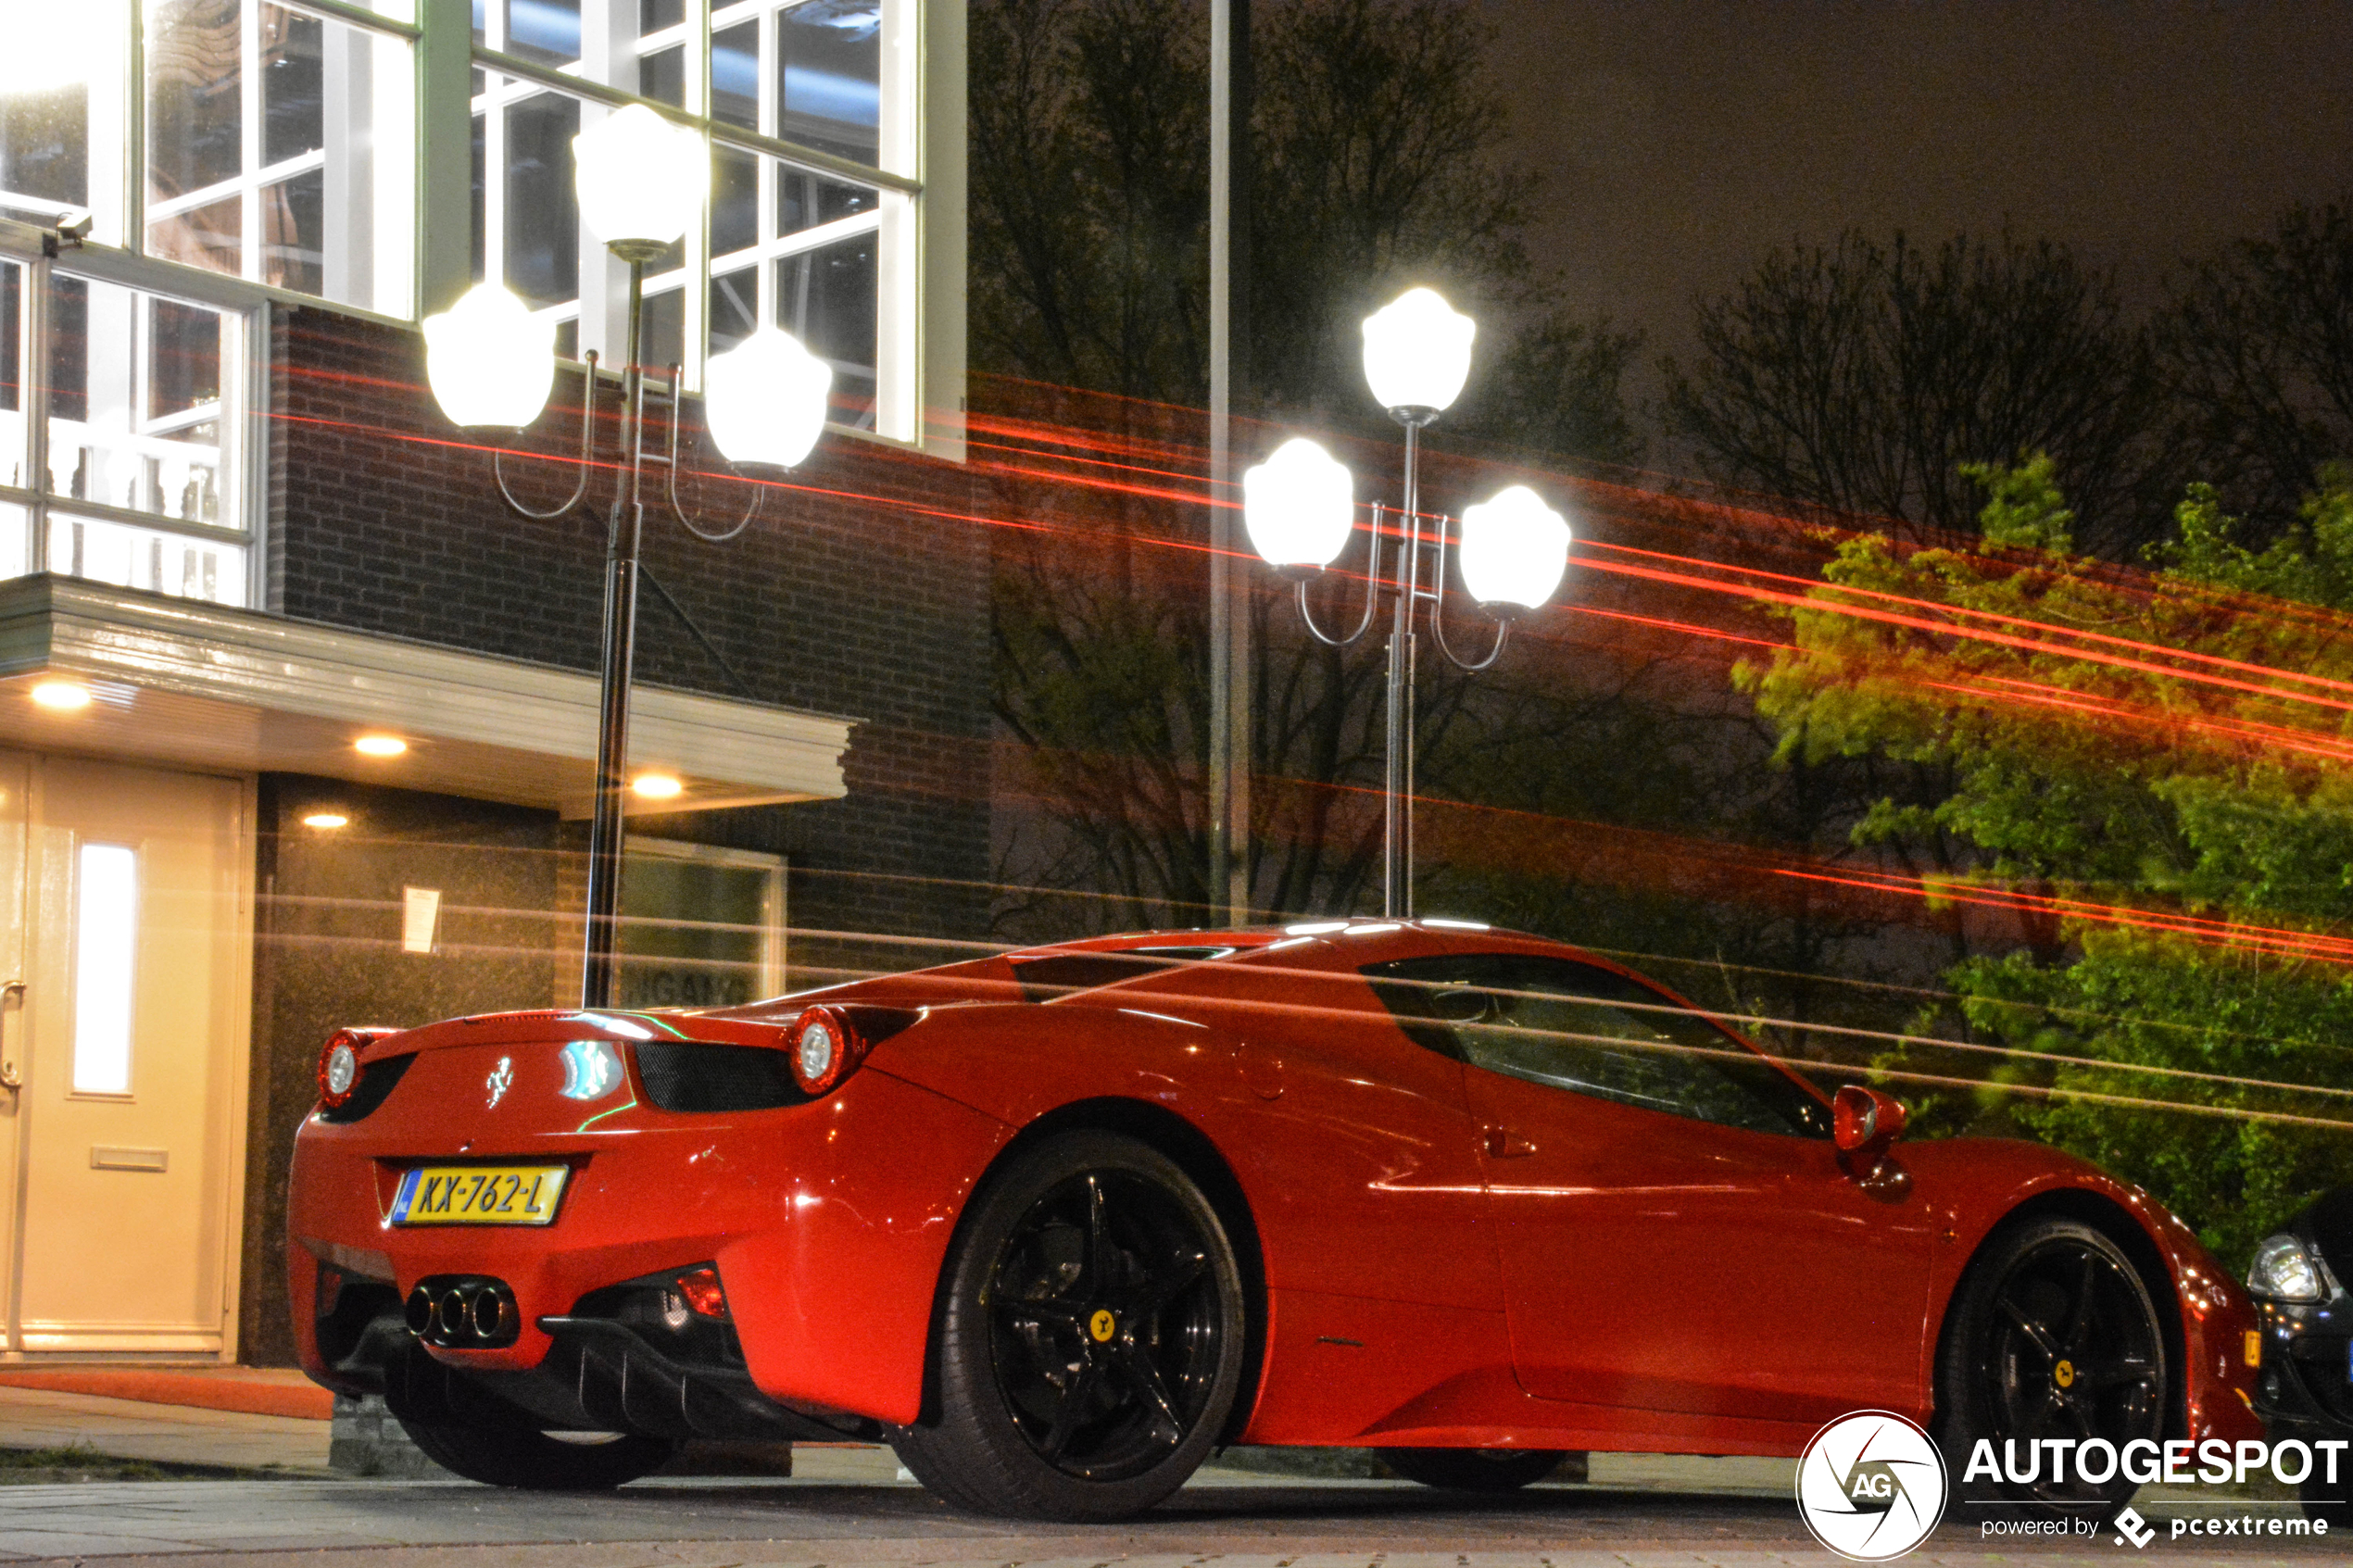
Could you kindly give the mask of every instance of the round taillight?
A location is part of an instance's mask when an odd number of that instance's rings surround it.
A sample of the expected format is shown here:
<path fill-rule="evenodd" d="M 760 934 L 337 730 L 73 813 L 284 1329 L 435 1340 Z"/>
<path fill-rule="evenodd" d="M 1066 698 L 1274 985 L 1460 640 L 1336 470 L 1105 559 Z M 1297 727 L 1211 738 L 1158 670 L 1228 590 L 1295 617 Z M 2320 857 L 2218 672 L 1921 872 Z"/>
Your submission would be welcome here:
<path fill-rule="evenodd" d="M 359 1047 L 367 1043 L 368 1036 L 347 1028 L 332 1035 L 322 1050 L 317 1071 L 317 1079 L 321 1104 L 330 1109 L 337 1109 L 348 1101 L 359 1077 Z"/>
<path fill-rule="evenodd" d="M 863 1042 L 839 1009 L 816 1006 L 804 1011 L 791 1027 L 790 1052 L 796 1080 L 806 1094 L 822 1095 L 838 1085 L 863 1056 Z"/>

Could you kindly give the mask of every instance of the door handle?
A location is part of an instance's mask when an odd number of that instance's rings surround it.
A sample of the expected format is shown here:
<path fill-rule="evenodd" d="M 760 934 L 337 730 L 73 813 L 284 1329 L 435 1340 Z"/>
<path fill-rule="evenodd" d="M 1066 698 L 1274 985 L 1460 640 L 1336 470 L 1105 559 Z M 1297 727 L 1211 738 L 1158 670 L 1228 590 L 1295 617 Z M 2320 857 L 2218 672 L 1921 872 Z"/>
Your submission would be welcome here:
<path fill-rule="evenodd" d="M 22 1087 L 22 1078 L 15 1061 L 8 1057 L 6 1047 L 6 1006 L 11 999 L 16 1000 L 19 1013 L 27 985 L 19 979 L 0 984 L 0 1089 L 5 1089 L 13 1098 Z"/>
<path fill-rule="evenodd" d="M 1492 1159 L 1505 1159 L 1528 1157 L 1537 1153 L 1536 1145 L 1506 1128 L 1491 1126 L 1485 1130 L 1484 1146 L 1486 1154 Z"/>

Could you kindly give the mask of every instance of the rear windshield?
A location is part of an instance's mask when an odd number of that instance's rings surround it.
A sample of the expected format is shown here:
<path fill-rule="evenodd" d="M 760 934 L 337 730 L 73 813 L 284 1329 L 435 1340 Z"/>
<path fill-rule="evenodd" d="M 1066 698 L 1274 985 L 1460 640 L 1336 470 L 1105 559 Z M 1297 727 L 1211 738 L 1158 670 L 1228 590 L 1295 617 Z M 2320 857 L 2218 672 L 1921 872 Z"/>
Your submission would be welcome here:
<path fill-rule="evenodd" d="M 1125 950 L 1057 954 L 1040 958 L 1011 960 L 1014 973 L 1026 1002 L 1042 1002 L 1078 991 L 1088 990 L 1205 960 L 1223 958 L 1234 948 L 1205 946 L 1138 948 Z"/>

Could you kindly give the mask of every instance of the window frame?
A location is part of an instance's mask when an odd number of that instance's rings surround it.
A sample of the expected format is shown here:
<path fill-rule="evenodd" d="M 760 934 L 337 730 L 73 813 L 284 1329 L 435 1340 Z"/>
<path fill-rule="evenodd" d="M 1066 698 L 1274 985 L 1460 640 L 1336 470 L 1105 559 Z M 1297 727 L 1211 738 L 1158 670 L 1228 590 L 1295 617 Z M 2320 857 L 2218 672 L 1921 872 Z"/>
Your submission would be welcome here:
<path fill-rule="evenodd" d="M 0 484 L 0 502 L 25 512 L 24 575 L 60 571 L 50 553 L 52 517 L 82 518 L 243 549 L 243 608 L 264 608 L 268 534 L 268 421 L 266 408 L 271 321 L 270 292 L 229 275 L 101 246 L 69 249 L 57 246 L 54 232 L 0 218 L 0 257 L 23 270 L 19 307 L 19 415 L 25 422 L 25 476 L 39 481 L 49 466 L 50 361 L 56 328 L 50 307 L 54 280 L 59 273 L 239 318 L 240 341 L 233 363 L 224 363 L 220 412 L 222 481 L 233 484 L 235 522 L 211 523 L 164 516 L 54 493 L 45 486 Z"/>
<path fill-rule="evenodd" d="M 582 58 L 554 65 L 507 50 L 500 7 L 485 5 L 483 40 L 468 50 L 469 69 L 484 77 L 481 93 L 468 81 L 468 139 L 477 115 L 484 125 L 483 277 L 503 279 L 503 111 L 545 92 L 572 97 L 588 109 L 641 106 L 701 135 L 712 152 L 724 146 L 757 158 L 761 241 L 727 255 L 726 273 L 713 270 L 710 203 L 684 240 L 682 265 L 644 279 L 648 301 L 680 293 L 685 390 L 698 394 L 709 352 L 709 297 L 714 277 L 755 270 L 761 320 L 774 320 L 776 263 L 872 232 L 876 237 L 875 406 L 867 422 L 828 421 L 828 430 L 912 446 L 926 445 L 922 416 L 936 368 L 925 334 L 927 314 L 961 332 L 961 323 L 926 306 L 930 230 L 945 217 L 925 203 L 925 64 L 935 51 L 923 45 L 931 14 L 949 0 L 884 0 L 877 162 L 873 166 L 712 116 L 710 71 L 711 35 L 757 19 L 761 40 L 759 119 L 764 126 L 779 121 L 772 58 L 777 17 L 793 0 L 684 0 L 682 21 L 643 35 L 610 25 L 611 6 L 635 10 L 635 0 L 583 0 Z M 539 307 L 534 313 L 557 322 L 575 322 L 574 353 L 594 349 L 610 363 L 625 339 L 625 270 L 584 232 L 578 235 L 580 284 L 574 299 Z M 875 209 L 785 235 L 774 235 L 775 173 L 780 165 L 876 192 Z M 634 82 L 645 56 L 684 45 L 687 61 L 680 105 L 648 97 L 615 82 L 624 75 Z M 586 313 L 587 279 L 601 272 L 602 312 Z M 961 439 L 952 439 L 942 454 L 961 458 Z"/>

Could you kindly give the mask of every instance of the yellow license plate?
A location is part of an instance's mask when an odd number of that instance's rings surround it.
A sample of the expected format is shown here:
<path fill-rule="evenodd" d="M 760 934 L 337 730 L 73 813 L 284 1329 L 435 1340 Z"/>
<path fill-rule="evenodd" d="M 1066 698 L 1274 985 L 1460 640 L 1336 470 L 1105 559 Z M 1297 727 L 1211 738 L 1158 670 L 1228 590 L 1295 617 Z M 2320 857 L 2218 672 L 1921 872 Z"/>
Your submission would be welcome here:
<path fill-rule="evenodd" d="M 484 1224 L 489 1225 L 544 1225 L 551 1223 L 570 1170 L 565 1164 L 510 1166 L 422 1166 L 406 1172 L 394 1198 L 391 1219 L 397 1225 Z"/>

